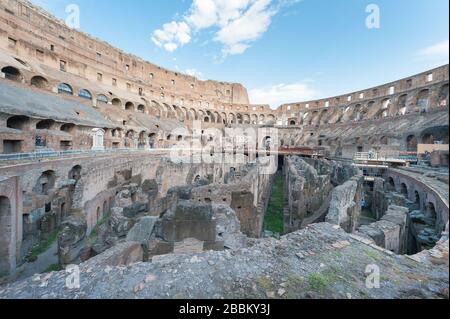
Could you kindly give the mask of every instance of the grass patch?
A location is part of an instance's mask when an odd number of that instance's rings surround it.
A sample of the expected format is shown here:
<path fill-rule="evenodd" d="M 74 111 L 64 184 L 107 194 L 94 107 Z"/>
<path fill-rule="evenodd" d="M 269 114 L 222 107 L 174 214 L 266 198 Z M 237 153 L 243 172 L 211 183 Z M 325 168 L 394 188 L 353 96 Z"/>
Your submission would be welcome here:
<path fill-rule="evenodd" d="M 105 214 L 97 223 L 91 232 L 88 238 L 90 243 L 95 243 L 98 237 L 98 228 L 102 225 L 108 220 L 109 216 L 109 214 Z"/>
<path fill-rule="evenodd" d="M 272 288 L 272 284 L 270 280 L 271 279 L 269 279 L 265 277 L 258 277 L 256 281 L 260 287 L 261 287 L 266 290 L 270 290 Z"/>
<path fill-rule="evenodd" d="M 337 277 L 335 273 L 331 271 L 326 271 L 328 272 L 319 273 L 315 273 L 310 275 L 307 280 L 311 289 L 315 291 L 315 292 L 322 293 L 331 285 L 337 280 Z"/>
<path fill-rule="evenodd" d="M 265 217 L 264 222 L 264 226 L 265 230 L 270 231 L 277 234 L 282 234 L 284 230 L 283 221 L 284 195 L 284 184 L 283 175 L 280 173 L 278 173 L 275 178 L 272 191 L 272 195 L 270 199 L 267 211 Z"/>
<path fill-rule="evenodd" d="M 31 250 L 29 257 L 33 259 L 35 259 L 41 254 L 48 250 L 57 239 L 59 234 L 59 230 L 55 230 L 54 232 L 49 235 L 46 239 L 42 241 L 36 246 Z"/>

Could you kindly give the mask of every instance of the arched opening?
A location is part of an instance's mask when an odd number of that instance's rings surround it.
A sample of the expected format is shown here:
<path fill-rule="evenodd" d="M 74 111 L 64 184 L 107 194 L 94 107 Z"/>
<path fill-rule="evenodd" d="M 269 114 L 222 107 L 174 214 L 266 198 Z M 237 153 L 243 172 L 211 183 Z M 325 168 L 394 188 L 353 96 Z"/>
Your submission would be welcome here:
<path fill-rule="evenodd" d="M 96 214 L 96 223 L 98 223 L 100 221 L 101 217 L 101 212 L 100 207 L 97 207 Z"/>
<path fill-rule="evenodd" d="M 101 94 L 100 94 L 98 95 L 97 96 L 97 102 L 100 103 L 106 104 L 108 103 L 108 99 L 105 95 Z"/>
<path fill-rule="evenodd" d="M 417 152 L 418 143 L 417 138 L 413 135 L 409 135 L 406 140 L 407 151 L 410 152 Z"/>
<path fill-rule="evenodd" d="M 48 80 L 41 76 L 33 76 L 31 80 L 31 85 L 41 89 L 47 89 L 49 85 Z"/>
<path fill-rule="evenodd" d="M 153 133 L 149 134 L 149 147 L 151 148 L 155 148 L 156 139 L 157 137 L 156 133 Z"/>
<path fill-rule="evenodd" d="M 141 104 L 139 105 L 138 106 L 138 112 L 143 113 L 145 113 L 145 106 Z"/>
<path fill-rule="evenodd" d="M 62 125 L 60 130 L 62 131 L 70 134 L 73 133 L 76 127 L 75 124 L 69 123 L 65 123 L 67 124 Z"/>
<path fill-rule="evenodd" d="M 429 90 L 427 89 L 423 89 L 425 90 L 420 91 L 417 97 L 417 105 L 421 112 L 427 111 L 428 110 L 429 102 Z"/>
<path fill-rule="evenodd" d="M 433 226 L 436 224 L 437 218 L 437 213 L 435 207 L 433 203 L 429 202 L 426 207 L 426 216 L 431 222 Z"/>
<path fill-rule="evenodd" d="M 78 181 L 81 177 L 81 175 L 82 167 L 80 165 L 76 165 L 69 171 L 68 178 L 74 180 Z"/>
<path fill-rule="evenodd" d="M 92 95 L 89 91 L 85 89 L 81 89 L 78 93 L 78 97 L 80 97 L 84 99 L 92 100 Z"/>
<path fill-rule="evenodd" d="M 394 191 L 396 190 L 395 185 L 394 179 L 391 177 L 389 177 L 388 180 L 387 187 L 388 185 L 387 189 L 388 187 L 388 191 Z"/>
<path fill-rule="evenodd" d="M 405 115 L 407 112 L 407 95 L 405 94 L 403 95 L 402 95 L 398 98 L 397 109 L 397 110 L 394 115 Z"/>
<path fill-rule="evenodd" d="M 407 187 L 405 183 L 402 183 L 401 186 L 401 194 L 405 196 L 408 200 L 408 191 Z"/>
<path fill-rule="evenodd" d="M 5 78 L 12 81 L 21 82 L 23 79 L 21 72 L 16 68 L 11 66 L 7 66 L 1 69 L 1 71 L 5 74 Z"/>
<path fill-rule="evenodd" d="M 388 138 L 386 136 L 382 136 L 380 139 L 380 145 L 388 145 Z"/>
<path fill-rule="evenodd" d="M 0 278 L 9 275 L 10 271 L 10 239 L 12 227 L 11 222 L 12 218 L 11 205 L 9 198 L 4 196 L 0 196 Z"/>
<path fill-rule="evenodd" d="M 55 122 L 53 121 L 55 120 L 46 119 L 48 120 L 43 120 L 38 122 L 36 125 L 36 129 L 39 130 L 50 130 Z"/>
<path fill-rule="evenodd" d="M 291 126 L 295 126 L 296 125 L 296 121 L 294 120 L 290 120 L 290 124 Z"/>
<path fill-rule="evenodd" d="M 427 129 L 422 132 L 421 136 L 422 144 L 449 144 L 448 126 L 435 126 L 437 127 L 432 127 Z"/>
<path fill-rule="evenodd" d="M 122 105 L 122 103 L 120 99 L 116 98 L 115 98 L 113 99 L 112 100 L 112 105 L 119 107 L 123 106 Z"/>
<path fill-rule="evenodd" d="M 107 214 L 108 212 L 108 206 L 107 201 L 104 201 L 103 204 L 103 214 Z"/>
<path fill-rule="evenodd" d="M 10 128 L 18 130 L 24 130 L 26 127 L 29 121 L 29 118 L 25 116 L 13 116 L 7 119 L 7 127 Z"/>
<path fill-rule="evenodd" d="M 61 94 L 73 95 L 73 90 L 71 86 L 65 83 L 60 83 L 57 88 L 58 89 L 58 93 Z"/>
<path fill-rule="evenodd" d="M 125 110 L 130 111 L 134 111 L 134 104 L 131 102 L 127 102 L 125 105 Z"/>
<path fill-rule="evenodd" d="M 414 194 L 414 201 L 416 205 L 419 205 L 419 210 L 420 208 L 420 203 L 421 203 L 420 199 L 420 195 L 418 191 L 415 191 Z"/>
<path fill-rule="evenodd" d="M 50 170 L 41 174 L 36 183 L 34 190 L 37 194 L 44 195 L 48 195 L 48 192 L 54 187 L 56 179 L 56 175 L 54 171 Z"/>
<path fill-rule="evenodd" d="M 439 106 L 444 107 L 448 106 L 449 104 L 449 84 L 446 84 L 442 86 L 439 93 Z"/>

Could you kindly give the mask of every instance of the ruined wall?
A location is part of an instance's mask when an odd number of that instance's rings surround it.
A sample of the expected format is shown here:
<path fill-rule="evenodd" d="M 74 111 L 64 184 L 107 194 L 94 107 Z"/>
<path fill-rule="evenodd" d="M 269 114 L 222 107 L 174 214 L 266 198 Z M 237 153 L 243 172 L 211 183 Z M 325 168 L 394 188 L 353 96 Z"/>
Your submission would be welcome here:
<path fill-rule="evenodd" d="M 406 254 L 408 251 L 409 227 L 409 209 L 405 207 L 390 205 L 384 216 L 382 217 L 380 221 L 367 225 L 362 226 L 358 228 L 356 233 L 360 233 L 373 239 L 376 245 L 391 251 L 397 254 Z"/>
<path fill-rule="evenodd" d="M 329 211 L 326 217 L 326 222 L 341 226 L 346 232 L 353 233 L 359 225 L 359 218 L 361 214 L 361 207 L 360 203 L 364 196 L 364 188 L 363 186 L 364 178 L 362 174 L 353 177 L 342 185 L 338 186 L 332 191 Z"/>

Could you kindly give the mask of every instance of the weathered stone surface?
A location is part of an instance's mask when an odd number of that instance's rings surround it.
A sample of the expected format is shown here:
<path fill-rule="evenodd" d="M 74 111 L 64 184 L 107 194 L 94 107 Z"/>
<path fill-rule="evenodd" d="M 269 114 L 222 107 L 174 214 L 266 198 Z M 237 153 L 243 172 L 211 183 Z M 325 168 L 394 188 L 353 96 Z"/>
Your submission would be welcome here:
<path fill-rule="evenodd" d="M 408 247 L 408 235 L 407 228 L 409 224 L 409 208 L 391 205 L 380 221 L 367 225 L 361 226 L 357 231 L 373 239 L 377 245 L 398 254 L 403 254 L 407 253 Z"/>
<path fill-rule="evenodd" d="M 64 222 L 62 226 L 63 228 L 58 238 L 58 246 L 59 260 L 62 265 L 66 265 L 74 263 L 78 263 L 81 261 L 80 256 L 80 252 L 85 248 L 87 244 L 86 239 L 86 232 L 87 226 L 85 221 L 75 218 L 71 218 Z"/>
<path fill-rule="evenodd" d="M 101 269 L 107 266 L 125 266 L 139 262 L 143 262 L 143 248 L 140 242 L 124 242 L 118 244 L 99 255 L 88 260 L 84 265 L 88 268 L 96 268 Z"/>
<path fill-rule="evenodd" d="M 144 217 L 139 220 L 127 234 L 126 240 L 132 242 L 138 242 L 144 245 L 144 247 L 148 247 L 150 241 L 152 236 L 155 224 L 158 219 L 157 217 Z"/>
<path fill-rule="evenodd" d="M 340 226 L 346 231 L 350 233 L 355 231 L 358 224 L 359 217 L 361 213 L 360 201 L 364 198 L 362 183 L 362 176 L 355 177 L 343 184 L 335 188 L 332 192 L 332 196 L 329 211 L 325 221 Z"/>
<path fill-rule="evenodd" d="M 377 298 L 383 299 L 412 298 L 448 298 L 448 265 L 437 263 L 431 265 L 431 255 L 423 257 L 423 261 L 418 262 L 404 256 L 394 256 L 389 252 L 357 239 L 332 225 L 324 223 L 312 225 L 305 229 L 282 237 L 281 240 L 263 239 L 250 248 L 245 248 L 234 251 L 207 252 L 193 255 L 172 255 L 155 258 L 154 263 L 140 263 L 127 267 L 113 267 L 107 268 L 86 263 L 81 265 L 81 288 L 76 290 L 68 290 L 64 284 L 68 273 L 62 272 L 36 277 L 9 285 L 0 291 L 0 298 L 130 298 L 170 298 L 181 297 L 190 299 L 205 298 L 328 298 L 342 299 Z M 368 289 L 365 284 L 367 276 L 365 272 L 368 264 L 372 264 L 375 258 L 383 274 L 380 283 L 380 289 Z M 446 250 L 448 255 L 448 240 L 439 249 L 440 254 Z M 436 251 L 435 256 L 444 259 Z"/>
<path fill-rule="evenodd" d="M 131 228 L 133 227 L 134 223 L 131 219 L 128 218 L 123 215 L 123 208 L 117 207 L 115 207 L 111 209 L 111 213 L 109 219 L 109 223 L 111 230 L 119 237 L 127 236 L 126 235 Z"/>

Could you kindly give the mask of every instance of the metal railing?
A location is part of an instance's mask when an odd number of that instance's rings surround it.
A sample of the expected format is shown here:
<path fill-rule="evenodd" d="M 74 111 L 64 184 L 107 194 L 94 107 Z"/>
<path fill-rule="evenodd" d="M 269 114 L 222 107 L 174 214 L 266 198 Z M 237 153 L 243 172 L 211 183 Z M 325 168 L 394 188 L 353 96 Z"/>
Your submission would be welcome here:
<path fill-rule="evenodd" d="M 372 160 L 375 161 L 396 161 L 417 162 L 418 158 L 416 153 L 407 153 L 409 152 L 404 153 L 397 151 L 383 151 L 379 152 L 359 152 L 355 153 L 354 158 L 355 161 L 368 161 Z"/>
<path fill-rule="evenodd" d="M 119 149 L 91 150 L 80 150 L 58 151 L 43 151 L 28 153 L 20 153 L 4 154 L 0 154 L 0 161 L 10 161 L 31 160 L 35 160 L 49 158 L 63 157 L 67 157 L 81 155 L 97 156 L 100 155 L 113 154 L 137 152 L 151 152 L 162 151 L 162 149 L 135 149 L 121 148 Z"/>

